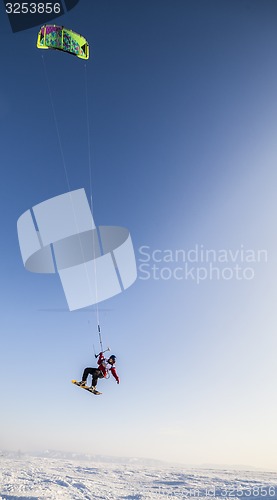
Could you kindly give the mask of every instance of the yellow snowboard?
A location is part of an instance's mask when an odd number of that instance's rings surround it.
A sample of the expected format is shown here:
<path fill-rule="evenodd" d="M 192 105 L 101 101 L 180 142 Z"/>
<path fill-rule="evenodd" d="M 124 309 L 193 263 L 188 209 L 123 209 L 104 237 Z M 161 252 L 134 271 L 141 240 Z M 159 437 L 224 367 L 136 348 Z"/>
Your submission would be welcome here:
<path fill-rule="evenodd" d="M 93 394 L 98 395 L 100 395 L 103 394 L 95 389 L 92 389 L 91 387 L 84 385 L 86 386 L 81 385 L 80 382 L 76 381 L 77 380 L 72 380 L 72 383 L 92 393 Z"/>

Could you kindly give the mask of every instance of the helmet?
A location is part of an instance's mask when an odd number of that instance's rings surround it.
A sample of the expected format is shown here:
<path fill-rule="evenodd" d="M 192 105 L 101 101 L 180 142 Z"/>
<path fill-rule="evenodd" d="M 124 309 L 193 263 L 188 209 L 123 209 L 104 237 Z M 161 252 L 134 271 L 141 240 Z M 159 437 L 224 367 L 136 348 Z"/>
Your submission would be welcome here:
<path fill-rule="evenodd" d="M 114 355 L 112 355 L 108 358 L 111 359 L 115 362 L 116 358 L 116 356 Z"/>

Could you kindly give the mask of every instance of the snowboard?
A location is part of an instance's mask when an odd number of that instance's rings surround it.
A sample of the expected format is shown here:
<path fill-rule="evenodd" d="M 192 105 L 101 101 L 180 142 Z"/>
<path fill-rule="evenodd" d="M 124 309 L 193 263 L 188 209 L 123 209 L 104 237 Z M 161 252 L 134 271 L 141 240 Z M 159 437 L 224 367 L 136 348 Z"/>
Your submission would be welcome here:
<path fill-rule="evenodd" d="M 95 389 L 90 388 L 92 387 L 87 386 L 83 386 L 80 384 L 81 383 L 75 380 L 72 380 L 72 383 L 92 393 L 93 394 L 98 395 L 100 395 L 103 394 Z"/>

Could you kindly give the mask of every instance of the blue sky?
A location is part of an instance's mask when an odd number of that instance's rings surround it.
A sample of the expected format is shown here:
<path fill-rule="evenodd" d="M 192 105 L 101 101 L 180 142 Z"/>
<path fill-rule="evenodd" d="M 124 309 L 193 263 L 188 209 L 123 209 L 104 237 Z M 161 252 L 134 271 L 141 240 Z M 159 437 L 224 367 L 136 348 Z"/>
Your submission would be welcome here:
<path fill-rule="evenodd" d="M 274 452 L 276 448 L 276 283 L 276 246 L 275 223 L 276 204 L 277 64 L 277 4 L 272 0 L 190 0 L 101 1 L 83 0 L 58 22 L 88 37 L 92 55 L 86 66 L 76 58 L 54 51 L 43 53 L 56 112 L 71 190 L 84 187 L 89 195 L 89 180 L 85 90 L 87 76 L 92 156 L 94 217 L 97 224 L 127 226 L 132 234 L 140 277 L 129 290 L 99 305 L 103 340 L 118 357 L 119 387 L 111 380 L 100 382 L 104 395 L 97 399 L 69 384 L 72 378 L 80 378 L 84 367 L 93 363 L 93 344 L 97 345 L 96 313 L 89 309 L 69 313 L 58 276 L 32 274 L 24 270 L 17 241 L 16 222 L 19 216 L 33 205 L 67 191 L 41 53 L 36 47 L 37 28 L 12 34 L 1 5 L 0 35 L 2 40 L 0 100 L 1 140 L 1 219 L 2 223 L 1 296 L 1 448 L 29 450 L 47 448 L 115 455 L 137 455 L 187 463 L 243 464 L 271 468 L 276 467 Z M 227 262 L 214 265 L 220 269 L 220 279 L 207 278 L 198 283 L 184 271 L 192 262 L 155 262 L 151 253 L 201 248 L 217 251 L 251 250 L 256 261 L 239 263 L 246 277 L 223 279 L 221 269 L 234 267 L 230 254 Z M 140 248 L 149 246 L 150 266 L 158 265 L 157 275 L 142 280 Z M 257 252 L 264 249 L 268 258 L 257 263 Z M 175 267 L 182 267 L 182 279 L 174 279 Z M 198 259 L 193 268 L 204 267 Z"/>

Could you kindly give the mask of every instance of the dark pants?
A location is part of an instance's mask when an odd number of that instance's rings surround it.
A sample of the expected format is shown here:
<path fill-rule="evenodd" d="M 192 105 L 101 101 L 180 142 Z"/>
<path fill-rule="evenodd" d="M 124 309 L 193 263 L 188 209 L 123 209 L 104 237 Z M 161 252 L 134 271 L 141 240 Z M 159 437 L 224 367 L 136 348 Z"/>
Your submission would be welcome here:
<path fill-rule="evenodd" d="M 92 380 L 91 384 L 92 386 L 96 386 L 97 384 L 98 378 L 103 378 L 103 375 L 100 369 L 88 367 L 84 369 L 84 370 L 82 378 L 82 381 L 86 382 L 88 375 L 92 375 Z"/>

